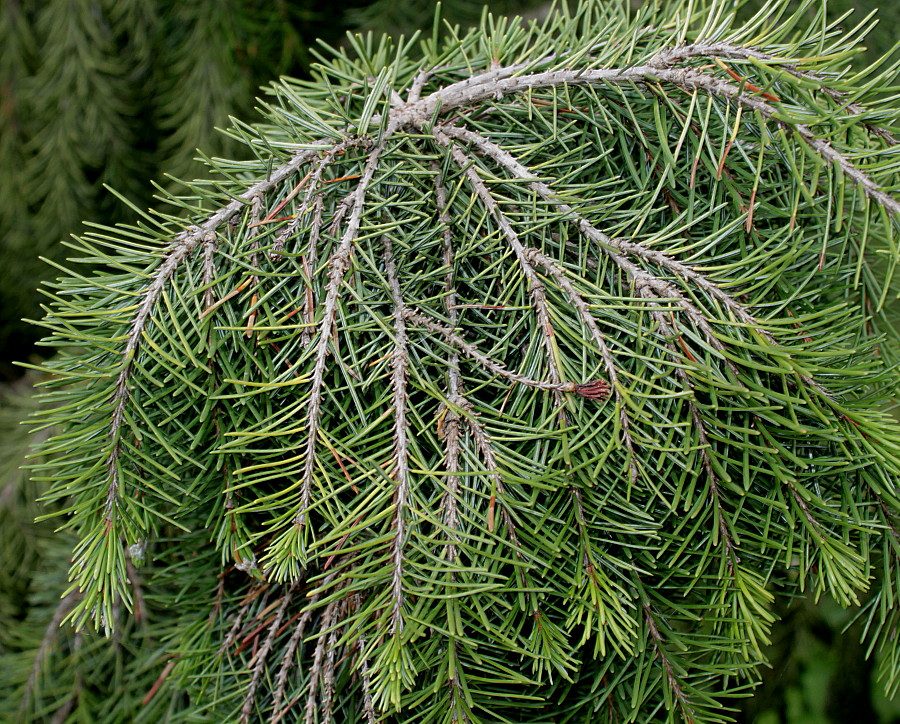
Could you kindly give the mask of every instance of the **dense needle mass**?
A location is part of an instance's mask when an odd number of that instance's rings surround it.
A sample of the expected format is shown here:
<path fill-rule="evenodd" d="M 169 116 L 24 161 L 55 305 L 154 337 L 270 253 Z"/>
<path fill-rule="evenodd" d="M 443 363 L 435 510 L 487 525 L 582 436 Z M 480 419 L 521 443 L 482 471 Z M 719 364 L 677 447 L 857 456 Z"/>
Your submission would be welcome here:
<path fill-rule="evenodd" d="M 87 260 L 107 268 L 89 279 L 70 272 L 55 284 L 45 323 L 62 354 L 51 363 L 43 418 L 60 430 L 45 446 L 68 527 L 78 536 L 65 612 L 76 625 L 114 629 L 147 597 L 178 610 L 161 682 L 185 719 L 198 710 L 236 721 L 725 721 L 719 700 L 753 683 L 772 622 L 774 592 L 828 594 L 847 607 L 867 597 L 868 634 L 885 650 L 887 684 L 895 687 L 897 592 L 900 428 L 887 409 L 896 395 L 895 338 L 885 311 L 893 299 L 898 211 L 893 112 L 839 71 L 854 42 L 833 29 L 806 28 L 804 12 L 770 21 L 772 9 L 735 29 L 724 4 L 710 0 L 630 16 L 622 3 L 588 4 L 534 27 L 488 18 L 480 30 L 444 45 L 426 41 L 423 55 L 365 37 L 323 62 L 312 82 L 283 81 L 272 88 L 263 124 L 237 123 L 231 133 L 256 152 L 254 163 L 214 161 L 215 181 L 197 182 L 180 202 L 189 220 L 147 215 L 140 226 L 99 230 L 76 243 Z M 128 553 L 147 550 L 140 578 Z"/>

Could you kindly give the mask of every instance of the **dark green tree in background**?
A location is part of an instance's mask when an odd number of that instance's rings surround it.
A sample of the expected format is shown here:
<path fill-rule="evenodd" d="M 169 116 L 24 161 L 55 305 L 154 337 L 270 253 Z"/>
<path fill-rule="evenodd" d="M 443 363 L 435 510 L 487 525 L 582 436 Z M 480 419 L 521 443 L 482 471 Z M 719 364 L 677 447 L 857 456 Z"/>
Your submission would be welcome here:
<path fill-rule="evenodd" d="M 13 470 L 28 444 L 23 430 L 6 434 L 0 471 L 0 715 L 14 721 L 724 721 L 760 676 L 760 664 L 782 658 L 783 640 L 799 642 L 806 630 L 832 631 L 854 614 L 881 683 L 892 693 L 900 677 L 896 637 L 900 430 L 891 413 L 897 399 L 895 73 L 889 66 L 855 73 L 861 28 L 838 19 L 815 2 L 773 4 L 735 21 L 726 2 L 676 2 L 636 10 L 621 2 L 587 4 L 542 26 L 489 19 L 474 33 L 429 24 L 432 7 L 378 2 L 346 14 L 346 22 L 396 33 L 413 23 L 427 28 L 422 45 L 357 37 L 343 50 L 327 53 L 309 81 L 284 79 L 253 101 L 256 85 L 278 71 L 298 72 L 317 16 L 299 3 L 13 3 L 2 9 L 4 252 L 22 285 L 9 285 L 23 309 L 35 269 L 31 252 L 61 257 L 56 244 L 81 218 L 104 222 L 73 245 L 43 322 L 59 355 L 42 367 L 33 480 Z M 789 645 L 778 683 L 766 685 L 755 709 L 760 722 L 838 720 L 839 705 L 797 703 L 810 686 L 789 677 L 798 646 Z M 36 402 L 18 395 L 0 410 L 7 423 L 21 418 Z M 451 19 L 472 20 L 481 3 L 450 5 Z M 243 116 L 225 135 L 211 133 L 229 114 Z M 131 204 L 116 205 L 100 184 L 108 183 Z M 247 123 L 252 105 L 264 106 L 263 122 Z M 202 167 L 190 159 L 199 144 L 209 158 Z M 806 666 L 823 648 L 805 643 Z"/>
<path fill-rule="evenodd" d="M 257 84 L 272 74 L 298 68 L 305 50 L 302 34 L 310 35 L 311 3 L 256 3 L 76 2 L 22 2 L 11 0 L 0 8 L 0 36 L 4 39 L 0 68 L 4 107 L 0 119 L 0 173 L 3 179 L 0 213 L 4 283 L 0 289 L 0 345 L 6 363 L 27 353 L 32 333 L 18 318 L 36 315 L 36 281 L 48 275 L 38 253 L 59 261 L 62 241 L 81 229 L 81 222 L 125 220 L 130 215 L 102 186 L 107 183 L 144 206 L 150 204 L 148 178 L 163 180 L 163 172 L 192 177 L 199 169 L 191 160 L 199 146 L 211 153 L 228 152 L 230 146 L 214 127 L 226 123 L 229 113 L 249 111 Z"/>

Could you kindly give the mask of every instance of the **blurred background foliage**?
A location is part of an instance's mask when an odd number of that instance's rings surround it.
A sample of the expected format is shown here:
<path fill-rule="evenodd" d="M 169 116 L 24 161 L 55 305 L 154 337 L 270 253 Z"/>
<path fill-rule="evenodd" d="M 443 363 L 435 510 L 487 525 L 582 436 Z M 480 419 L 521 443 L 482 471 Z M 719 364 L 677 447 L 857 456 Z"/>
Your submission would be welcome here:
<path fill-rule="evenodd" d="M 41 316 L 39 285 L 67 255 L 64 240 L 91 222 L 108 224 L 131 219 L 133 212 L 105 189 L 108 185 L 139 207 L 154 206 L 152 180 L 163 187 L 203 173 L 196 149 L 210 156 L 233 156 L 236 150 L 216 128 L 229 125 L 229 115 L 251 120 L 258 88 L 281 74 L 303 76 L 315 55 L 315 38 L 337 45 L 348 29 L 405 34 L 433 25 L 434 0 L 83 0 L 1 0 L 0 11 L 0 607 L 0 699 L 15 677 L 9 666 L 38 675 L 48 647 L 68 645 L 74 661 L 87 660 L 87 648 L 76 638 L 47 639 L 47 626 L 59 612 L 58 592 L 64 589 L 68 541 L 56 538 L 46 524 L 34 524 L 42 485 L 20 470 L 31 440 L 19 423 L 31 408 L 30 381 L 13 363 L 53 351 L 34 347 L 41 332 L 21 320 Z M 770 669 L 755 697 L 742 702 L 741 722 L 759 724 L 900 723 L 900 703 L 883 699 L 849 613 L 830 603 L 780 600 L 782 622 L 774 632 Z M 832 18 L 849 12 L 848 29 L 877 8 L 877 20 L 867 37 L 859 64 L 895 60 L 900 4 L 894 0 L 828 0 Z M 495 13 L 541 13 L 547 9 L 539 0 L 444 0 L 442 16 L 451 23 L 475 24 L 486 6 Z M 92 674 L 72 667 L 59 675 L 80 680 Z M 750 0 L 742 12 L 755 12 L 766 0 Z M 0 705 L 0 720 L 18 710 Z"/>

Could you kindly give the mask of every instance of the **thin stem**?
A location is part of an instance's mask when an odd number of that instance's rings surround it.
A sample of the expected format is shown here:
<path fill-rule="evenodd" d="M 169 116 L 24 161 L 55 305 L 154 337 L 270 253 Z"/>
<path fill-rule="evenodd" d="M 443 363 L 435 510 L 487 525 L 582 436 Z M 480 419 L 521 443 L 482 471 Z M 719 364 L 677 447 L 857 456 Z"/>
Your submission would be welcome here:
<path fill-rule="evenodd" d="M 492 479 L 497 495 L 500 499 L 500 516 L 507 530 L 510 540 L 514 547 L 518 558 L 524 560 L 521 550 L 521 546 L 514 521 L 504 501 L 504 497 L 506 490 L 499 472 L 495 454 L 491 440 L 483 426 L 473 415 L 469 415 L 466 419 L 469 431 L 484 462 L 485 467 Z M 488 529 L 493 529 L 493 511 L 489 509 Z M 464 398 L 464 403 L 469 410 L 472 406 L 470 402 Z"/>
<path fill-rule="evenodd" d="M 337 645 L 341 629 L 335 625 L 329 633 L 327 639 L 327 649 L 322 676 L 322 682 L 323 694 L 320 706 L 323 721 L 327 724 L 333 721 L 333 702 L 335 691 L 335 659 L 337 651 Z M 343 598 L 341 609 L 342 614 L 346 610 L 347 600 Z"/>
<path fill-rule="evenodd" d="M 365 637 L 361 636 L 357 639 L 356 646 L 359 656 L 359 667 L 362 691 L 362 700 L 363 710 L 367 724 L 376 724 L 377 718 L 372 695 L 371 678 L 369 671 L 369 662 L 364 652 L 367 644 Z"/>
<path fill-rule="evenodd" d="M 663 668 L 665 682 L 672 694 L 678 707 L 681 711 L 686 724 L 694 724 L 696 714 L 688 696 L 665 647 L 665 641 L 655 620 L 654 612 L 648 602 L 642 601 L 642 607 L 644 612 L 645 622 L 649 631 L 654 650 Z"/>
<path fill-rule="evenodd" d="M 317 261 L 317 253 L 324 213 L 324 202 L 321 197 L 317 197 L 314 203 L 314 209 L 309 238 L 309 251 L 303 258 L 304 271 L 306 276 L 306 293 L 304 303 L 304 312 L 303 316 L 305 325 L 301 331 L 301 344 L 305 349 L 309 345 L 312 339 L 310 331 L 315 321 L 315 309 L 316 303 L 314 287 L 312 281 Z"/>
<path fill-rule="evenodd" d="M 423 69 L 418 72 L 414 78 L 410 86 L 406 102 L 407 105 L 414 104 L 420 100 L 423 89 L 429 79 L 433 75 L 433 70 L 429 69 Z"/>
<path fill-rule="evenodd" d="M 444 468 L 447 474 L 447 488 L 442 498 L 441 508 L 444 522 L 450 532 L 451 541 L 447 548 L 447 561 L 452 566 L 456 565 L 459 517 L 457 502 L 459 491 L 461 420 L 459 412 L 444 404 L 440 413 L 443 417 L 437 433 L 445 442 L 445 455 Z M 431 167 L 435 175 L 435 199 L 439 214 L 439 220 L 443 227 L 444 263 L 447 268 L 444 287 L 444 299 L 445 309 L 452 326 L 457 327 L 458 315 L 454 268 L 454 244 L 450 225 L 452 221 L 447 204 L 447 193 L 438 165 L 434 162 Z M 447 370 L 449 402 L 457 407 L 467 404 L 462 392 L 462 383 L 458 352 L 452 348 L 447 361 Z M 449 676 L 451 690 L 453 721 L 458 721 L 456 713 L 464 699 L 460 691 L 458 645 L 457 636 L 449 634 L 450 642 L 456 664 Z M 414 85 L 409 97 L 418 96 L 422 86 Z M 449 577 L 452 583 L 458 579 L 455 570 L 450 570 Z M 493 521 L 489 518 L 488 529 L 492 533 Z M 468 722 L 468 717 L 463 709 L 463 718 Z"/>
<path fill-rule="evenodd" d="M 730 530 L 726 522 L 726 517 L 719 485 L 719 479 L 713 466 L 711 452 L 711 444 L 702 415 L 694 400 L 693 386 L 688 375 L 682 367 L 676 367 L 676 375 L 682 383 L 691 396 L 686 401 L 691 418 L 692 424 L 698 435 L 698 441 L 700 445 L 700 453 L 710 490 L 710 500 L 715 510 L 715 514 L 718 519 L 719 533 L 725 548 L 726 562 L 730 575 L 734 577 L 734 570 L 740 560 L 737 553 L 737 548 Z"/>
<path fill-rule="evenodd" d="M 451 538 L 455 539 L 458 520 L 457 499 L 459 492 L 460 416 L 453 408 L 444 405 L 440 413 L 443 421 L 437 430 L 445 445 L 445 469 L 447 473 L 447 488 L 442 498 L 441 508 L 445 524 L 452 533 Z M 439 221 L 442 226 L 444 263 L 447 268 L 444 284 L 444 306 L 452 327 L 457 327 L 458 315 L 454 268 L 454 246 L 451 228 L 451 218 L 447 204 L 447 193 L 438 164 L 434 163 L 430 167 L 434 173 L 435 199 L 439 214 Z M 462 396 L 462 384 L 459 355 L 456 349 L 452 347 L 446 363 L 449 397 L 451 403 L 457 405 Z M 448 548 L 448 562 L 455 563 L 457 554 L 456 545 L 452 540 Z"/>
<path fill-rule="evenodd" d="M 604 590 L 607 594 L 606 605 L 613 609 L 614 613 L 619 615 L 623 627 L 627 628 L 629 633 L 633 633 L 633 620 L 625 613 L 625 606 L 632 606 L 631 602 L 624 597 L 622 589 L 612 582 L 605 576 L 601 579 L 601 564 L 596 559 L 590 536 L 590 532 L 583 502 L 582 490 L 574 484 L 569 484 L 569 493 L 575 504 L 575 515 L 582 552 L 582 566 L 585 575 L 591 582 L 597 591 Z M 613 639 L 612 647 L 621 654 L 621 643 Z M 596 607 L 599 611 L 602 604 L 597 601 Z"/>
<path fill-rule="evenodd" d="M 503 365 L 484 354 L 449 328 L 437 322 L 425 315 L 407 308 L 405 312 L 406 318 L 414 324 L 442 337 L 450 344 L 477 362 L 483 367 L 494 374 L 519 384 L 534 388 L 554 392 L 573 393 L 580 394 L 579 388 L 584 386 L 572 382 L 556 383 L 550 381 L 536 380 L 527 376 L 507 370 Z"/>

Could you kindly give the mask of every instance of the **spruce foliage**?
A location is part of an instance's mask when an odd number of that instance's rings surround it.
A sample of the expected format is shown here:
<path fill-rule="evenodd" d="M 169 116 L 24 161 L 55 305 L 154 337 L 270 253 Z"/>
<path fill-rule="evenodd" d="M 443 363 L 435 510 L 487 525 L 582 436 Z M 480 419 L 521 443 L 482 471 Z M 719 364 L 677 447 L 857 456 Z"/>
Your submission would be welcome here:
<path fill-rule="evenodd" d="M 773 594 L 827 596 L 859 613 L 889 692 L 900 684 L 897 595 L 900 590 L 900 426 L 890 412 L 897 394 L 895 303 L 898 219 L 895 106 L 883 94 L 891 69 L 846 70 L 864 28 L 843 32 L 827 21 L 819 2 L 774 3 L 742 25 L 720 0 L 688 0 L 632 11 L 626 2 L 584 3 L 531 26 L 490 16 L 472 33 L 399 41 L 362 36 L 322 60 L 310 81 L 285 79 L 269 88 L 262 123 L 236 122 L 229 136 L 253 153 L 250 161 L 209 160 L 209 177 L 166 199 L 180 214 L 144 212 L 140 224 L 98 228 L 75 243 L 69 270 L 51 286 L 44 326 L 60 355 L 48 364 L 37 428 L 55 431 L 41 447 L 34 480 L 52 485 L 44 501 L 73 543 L 69 588 L 49 579 L 41 589 L 50 622 L 32 667 L 2 666 L 22 717 L 40 720 L 90 712 L 95 721 L 727 722 L 723 699 L 747 693 L 757 679 L 774 616 Z"/>

